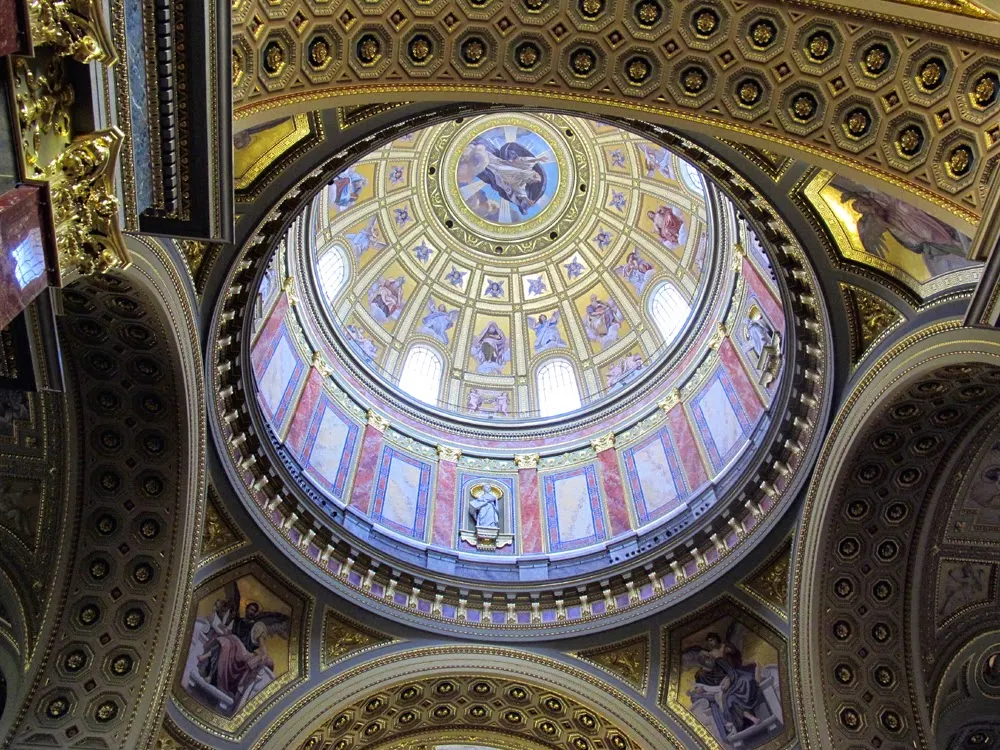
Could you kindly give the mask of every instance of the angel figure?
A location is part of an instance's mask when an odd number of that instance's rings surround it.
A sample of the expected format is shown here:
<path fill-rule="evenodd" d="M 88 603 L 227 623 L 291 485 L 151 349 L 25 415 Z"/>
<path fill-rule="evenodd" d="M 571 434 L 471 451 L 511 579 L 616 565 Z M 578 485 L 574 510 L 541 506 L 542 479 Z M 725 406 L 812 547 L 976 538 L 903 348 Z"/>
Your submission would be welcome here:
<path fill-rule="evenodd" d="M 745 635 L 745 627 L 733 620 L 722 637 L 716 632 L 707 633 L 702 644 L 685 649 L 682 658 L 683 667 L 696 669 L 693 688 L 687 691 L 693 713 L 727 747 L 754 745 L 744 742 L 746 734 L 738 745 L 731 744 L 731 740 L 737 735 L 766 722 L 762 730 L 772 730 L 780 721 L 768 705 L 761 679 L 766 671 L 769 685 L 774 679 L 775 669 L 743 662 L 742 645 Z"/>
<path fill-rule="evenodd" d="M 655 273 L 655 269 L 652 263 L 640 257 L 638 248 L 634 248 L 627 256 L 625 263 L 616 267 L 615 272 L 627 280 L 635 290 L 637 294 L 641 295 L 645 286 Z"/>
<path fill-rule="evenodd" d="M 378 225 L 377 217 L 373 216 L 365 227 L 355 233 L 347 233 L 346 236 L 358 260 L 363 254 L 370 250 L 380 251 L 388 246 L 382 239 L 381 231 Z"/>
<path fill-rule="evenodd" d="M 673 168 L 671 157 L 671 152 L 666 149 L 659 149 L 646 143 L 638 143 L 637 147 L 643 157 L 643 165 L 646 171 L 646 177 L 651 179 L 658 173 L 668 180 L 677 181 Z"/>
<path fill-rule="evenodd" d="M 549 316 L 543 313 L 539 315 L 537 319 L 533 316 L 527 316 L 527 325 L 535 332 L 534 352 L 539 353 L 555 347 L 564 347 L 568 344 L 562 339 L 558 326 L 560 319 L 560 313 L 557 309 Z"/>
<path fill-rule="evenodd" d="M 634 353 L 620 358 L 610 366 L 606 378 L 606 383 L 609 390 L 620 387 L 633 380 L 641 371 L 644 366 L 642 355 Z"/>
<path fill-rule="evenodd" d="M 268 653 L 266 642 L 271 637 L 289 637 L 290 617 L 284 613 L 263 611 L 259 603 L 251 600 L 245 604 L 244 615 L 240 616 L 241 596 L 237 580 L 229 585 L 227 599 L 216 600 L 207 631 L 207 639 L 196 662 L 197 675 L 193 681 L 215 699 L 218 692 L 228 699 L 220 702 L 230 716 L 234 713 L 275 678 L 273 660 Z"/>
<path fill-rule="evenodd" d="M 536 157 L 526 146 L 514 141 L 506 142 L 500 145 L 476 139 L 466 147 L 461 156 L 458 167 L 458 180 L 463 183 L 469 183 L 477 178 L 494 189 L 499 196 L 515 206 L 522 215 L 528 212 L 545 194 L 547 179 L 545 172 L 539 165 L 548 161 L 550 157 L 548 152 Z"/>
<path fill-rule="evenodd" d="M 830 184 L 841 191 L 841 202 L 849 206 L 860 215 L 857 224 L 858 237 L 866 252 L 876 257 L 885 258 L 887 253 L 886 236 L 890 236 L 906 249 L 921 256 L 927 269 L 932 276 L 971 265 L 967 258 L 971 239 L 937 218 L 908 203 L 877 190 L 873 190 L 838 176 Z"/>
<path fill-rule="evenodd" d="M 647 217 L 652 223 L 655 231 L 660 240 L 667 246 L 675 246 L 679 243 L 680 233 L 683 227 L 683 219 L 681 215 L 675 212 L 673 208 L 665 204 L 654 211 L 647 211 Z"/>
<path fill-rule="evenodd" d="M 368 184 L 367 178 L 352 168 L 337 175 L 330 184 L 330 193 L 331 203 L 339 211 L 343 211 L 358 201 L 362 191 Z"/>
<path fill-rule="evenodd" d="M 445 345 L 450 344 L 448 330 L 454 327 L 459 315 L 459 309 L 448 311 L 443 303 L 436 305 L 433 299 L 429 299 L 427 308 L 428 313 L 422 320 L 422 331 L 428 333 Z"/>

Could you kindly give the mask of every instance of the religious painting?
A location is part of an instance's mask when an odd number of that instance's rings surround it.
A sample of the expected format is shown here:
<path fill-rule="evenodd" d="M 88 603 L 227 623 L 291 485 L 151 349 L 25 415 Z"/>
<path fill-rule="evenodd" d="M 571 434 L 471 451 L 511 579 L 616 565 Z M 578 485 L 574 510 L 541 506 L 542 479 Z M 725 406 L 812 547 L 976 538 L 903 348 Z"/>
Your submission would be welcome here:
<path fill-rule="evenodd" d="M 528 327 L 534 334 L 533 349 L 536 354 L 555 348 L 568 346 L 560 332 L 559 325 L 561 318 L 560 311 L 556 309 L 550 313 L 541 313 L 536 316 L 529 315 L 526 319 Z"/>
<path fill-rule="evenodd" d="M 606 146 L 604 150 L 607 166 L 610 171 L 623 172 L 627 172 L 627 146 L 622 143 Z"/>
<path fill-rule="evenodd" d="M 246 190 L 275 162 L 293 147 L 309 137 L 311 130 L 308 113 L 272 121 L 237 132 L 233 137 L 233 150 L 234 186 L 237 191 Z"/>
<path fill-rule="evenodd" d="M 34 546 L 35 534 L 41 502 L 42 492 L 41 482 L 37 480 L 5 476 L 0 479 L 0 525 L 12 533 L 30 549 Z"/>
<path fill-rule="evenodd" d="M 393 162 L 388 165 L 386 177 L 387 179 L 387 190 L 390 192 L 408 187 L 410 169 L 409 165 L 405 163 L 397 163 Z"/>
<path fill-rule="evenodd" d="M 673 251 L 679 251 L 686 245 L 690 221 L 690 215 L 678 206 L 663 202 L 660 198 L 649 195 L 643 195 L 642 206 L 639 218 L 639 228 Z"/>
<path fill-rule="evenodd" d="M 378 220 L 378 217 L 374 215 L 369 218 L 349 228 L 344 235 L 356 259 L 360 262 L 366 253 L 381 251 L 388 246 Z"/>
<path fill-rule="evenodd" d="M 665 662 L 668 672 L 661 695 L 661 704 L 684 721 L 711 747 L 729 750 L 782 747 L 792 734 L 790 704 L 784 639 L 778 633 L 748 610 L 727 598 L 676 626 L 670 626 L 664 636 Z"/>
<path fill-rule="evenodd" d="M 479 134 L 464 149 L 457 164 L 456 177 L 462 200 L 471 211 L 486 221 L 504 225 L 517 225 L 538 216 L 551 201 L 558 187 L 559 169 L 551 147 L 542 136 L 529 129 L 512 125 L 492 127 Z"/>
<path fill-rule="evenodd" d="M 335 176 L 328 187 L 329 195 L 329 214 L 331 219 L 351 207 L 373 196 L 374 165 L 370 163 L 361 163 L 349 168 Z"/>
<path fill-rule="evenodd" d="M 233 732 L 266 703 L 299 678 L 304 657 L 301 636 L 303 620 L 308 618 L 308 605 L 289 582 L 281 581 L 257 563 L 239 563 L 197 589 L 184 670 L 178 676 L 179 688 L 178 697 L 182 706 L 220 729 Z"/>
<path fill-rule="evenodd" d="M 369 363 L 373 363 L 376 359 L 378 355 L 378 349 L 368 332 L 357 321 L 353 320 L 345 325 L 343 331 L 344 336 L 353 350 L 360 356 L 362 360 Z"/>
<path fill-rule="evenodd" d="M 470 353 L 476 372 L 480 374 L 493 375 L 508 374 L 509 365 L 511 357 L 509 333 L 509 321 L 500 321 L 489 319 L 483 319 L 481 315 L 475 330 L 470 348 Z"/>
<path fill-rule="evenodd" d="M 644 141 L 636 144 L 639 156 L 640 166 L 647 179 L 657 179 L 663 181 L 677 182 L 677 176 L 674 168 L 673 155 L 668 149 Z"/>
<path fill-rule="evenodd" d="M 368 297 L 369 309 L 373 318 L 380 324 L 384 324 L 398 320 L 404 306 L 405 300 L 403 288 L 406 282 L 406 277 L 401 275 L 394 277 L 382 276 L 369 287 Z"/>
<path fill-rule="evenodd" d="M 804 189 L 803 194 L 817 210 L 845 258 L 876 268 L 905 284 L 923 298 L 958 284 L 974 283 L 981 273 L 981 264 L 967 260 L 971 239 L 949 224 L 905 201 L 842 176 L 823 170 L 818 173 Z"/>
<path fill-rule="evenodd" d="M 601 372 L 604 380 L 604 385 L 607 390 L 618 390 L 636 379 L 646 366 L 643 356 L 637 349 L 614 360 L 601 368 Z"/>
<path fill-rule="evenodd" d="M 499 390 L 479 388 L 470 388 L 466 397 L 466 407 L 470 412 L 487 416 L 497 414 L 505 417 L 509 415 L 512 398 L 511 392 L 504 390 Z"/>
<path fill-rule="evenodd" d="M 587 337 L 596 353 L 612 346 L 626 331 L 628 326 L 623 313 L 615 301 L 601 285 L 592 289 L 590 293 L 579 298 L 575 301 Z"/>
<path fill-rule="evenodd" d="M 637 296 L 641 297 L 644 289 L 656 272 L 654 265 L 640 254 L 640 250 L 634 246 L 625 256 L 620 264 L 615 267 L 614 272 L 627 281 Z"/>
<path fill-rule="evenodd" d="M 420 331 L 432 336 L 438 341 L 446 346 L 450 345 L 449 331 L 454 327 L 460 313 L 459 309 L 448 310 L 446 305 L 442 302 L 435 302 L 434 298 L 429 298 L 427 304 L 427 311 L 422 320 Z"/>

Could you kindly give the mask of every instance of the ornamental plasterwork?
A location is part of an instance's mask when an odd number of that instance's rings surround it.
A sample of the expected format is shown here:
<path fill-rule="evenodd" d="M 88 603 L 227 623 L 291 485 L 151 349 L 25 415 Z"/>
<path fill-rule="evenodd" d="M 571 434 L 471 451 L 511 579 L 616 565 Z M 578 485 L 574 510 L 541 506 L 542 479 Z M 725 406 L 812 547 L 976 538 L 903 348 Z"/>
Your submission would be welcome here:
<path fill-rule="evenodd" d="M 648 633 L 597 648 L 582 650 L 571 654 L 577 658 L 594 665 L 620 679 L 634 689 L 644 695 L 646 694 L 650 669 L 651 646 Z"/>
<path fill-rule="evenodd" d="M 847 311 L 852 348 L 852 362 L 855 366 L 863 360 L 873 345 L 905 320 L 902 313 L 882 298 L 862 288 L 841 282 L 840 287 Z"/>
<path fill-rule="evenodd" d="M 538 2 L 436 3 L 425 7 L 347 2 L 330 15 L 317 15 L 311 4 L 280 3 L 278 9 L 253 0 L 241 0 L 233 10 L 234 68 L 253 70 L 234 85 L 236 116 L 266 117 L 266 110 L 308 102 L 378 96 L 382 98 L 502 98 L 574 106 L 574 98 L 608 113 L 632 109 L 648 119 L 677 118 L 803 150 L 900 185 L 972 223 L 980 214 L 990 162 L 1000 141 L 996 115 L 1000 108 L 1000 66 L 990 25 L 956 28 L 951 15 L 929 11 L 958 7 L 936 3 L 918 20 L 902 8 L 892 20 L 864 8 L 775 2 L 740 4 L 736 9 L 717 0 L 682 9 L 654 0 L 630 2 Z M 341 57 L 314 54 L 315 50 L 344 50 Z"/>
<path fill-rule="evenodd" d="M 325 669 L 344 660 L 387 644 L 398 642 L 399 640 L 371 628 L 331 609 L 327 609 L 324 615 L 321 640 L 320 668 Z"/>

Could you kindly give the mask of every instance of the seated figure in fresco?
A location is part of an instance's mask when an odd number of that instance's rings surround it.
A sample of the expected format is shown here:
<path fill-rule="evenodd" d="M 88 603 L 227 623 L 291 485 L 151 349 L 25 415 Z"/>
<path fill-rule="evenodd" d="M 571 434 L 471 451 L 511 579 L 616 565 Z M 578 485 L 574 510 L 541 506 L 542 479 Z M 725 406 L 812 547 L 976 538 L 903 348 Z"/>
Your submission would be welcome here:
<path fill-rule="evenodd" d="M 625 263 L 616 267 L 615 272 L 627 280 L 633 287 L 637 294 L 641 295 L 646 284 L 655 273 L 654 265 L 640 256 L 638 248 L 634 248 L 627 256 Z"/>
<path fill-rule="evenodd" d="M 624 321 L 624 317 L 614 300 L 603 300 L 598 298 L 596 294 L 591 294 L 584 319 L 584 326 L 588 336 L 591 340 L 598 341 L 604 348 L 617 340 L 620 327 Z"/>
<path fill-rule="evenodd" d="M 479 335 L 475 337 L 470 352 L 477 363 L 477 373 L 499 373 L 510 359 L 510 354 L 506 335 L 495 322 L 490 321 Z"/>
<path fill-rule="evenodd" d="M 672 207 L 664 204 L 655 211 L 647 211 L 647 217 L 652 223 L 656 234 L 665 245 L 674 246 L 678 244 L 681 230 L 683 226 L 683 217 L 675 212 Z"/>

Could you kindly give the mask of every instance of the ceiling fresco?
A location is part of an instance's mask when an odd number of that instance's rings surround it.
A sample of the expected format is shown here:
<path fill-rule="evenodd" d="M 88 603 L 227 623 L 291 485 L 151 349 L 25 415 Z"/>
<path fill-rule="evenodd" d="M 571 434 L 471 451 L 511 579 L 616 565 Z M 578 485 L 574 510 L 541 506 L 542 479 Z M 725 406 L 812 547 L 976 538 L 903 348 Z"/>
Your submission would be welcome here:
<path fill-rule="evenodd" d="M 702 177 L 690 164 L 662 147 L 613 126 L 558 114 L 504 114 L 447 121 L 408 135 L 372 153 L 338 176 L 313 202 L 311 231 L 318 268 L 329 262 L 347 269 L 342 287 L 321 289 L 335 330 L 385 382 L 398 383 L 409 349 L 418 342 L 438 353 L 446 376 L 429 400 L 443 410 L 500 419 L 537 417 L 542 406 L 536 384 L 539 365 L 555 357 L 571 364 L 585 407 L 617 392 L 650 370 L 687 328 L 688 311 L 698 307 L 705 280 L 712 227 Z M 679 296 L 667 339 L 650 318 L 651 298 L 666 282 Z"/>

